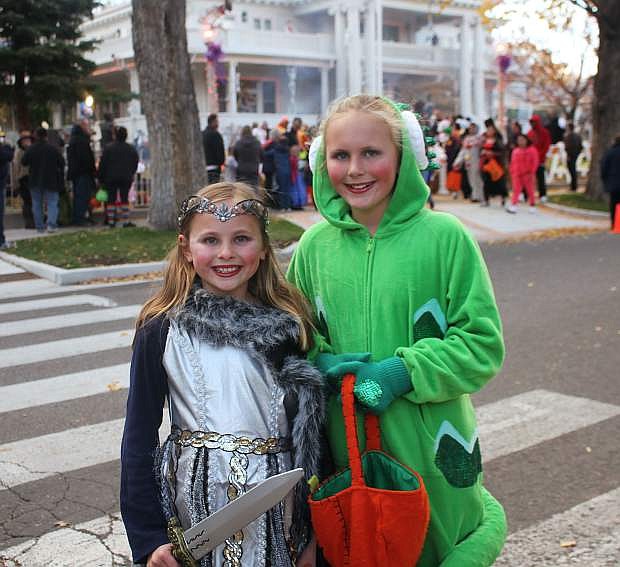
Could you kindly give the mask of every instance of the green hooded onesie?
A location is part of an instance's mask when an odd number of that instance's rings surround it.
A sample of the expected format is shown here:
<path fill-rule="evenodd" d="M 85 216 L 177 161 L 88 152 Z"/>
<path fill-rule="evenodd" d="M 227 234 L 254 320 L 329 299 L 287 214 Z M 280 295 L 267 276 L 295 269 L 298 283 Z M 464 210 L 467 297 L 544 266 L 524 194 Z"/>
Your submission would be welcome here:
<path fill-rule="evenodd" d="M 318 152 L 314 183 L 315 204 L 325 219 L 305 232 L 291 261 L 287 277 L 301 290 L 314 307 L 320 331 L 310 358 L 321 352 L 342 353 L 371 352 L 373 362 L 398 355 L 410 374 L 412 390 L 394 401 L 380 417 L 383 449 L 422 475 L 431 502 L 431 519 L 419 567 L 481 567 L 491 565 L 499 554 L 506 536 L 506 520 L 502 507 L 482 485 L 482 468 L 476 419 L 469 394 L 478 391 L 500 370 L 504 355 L 501 323 L 486 265 L 475 241 L 454 216 L 425 209 L 428 191 L 415 162 L 408 136 L 404 134 L 401 162 L 393 195 L 374 237 L 351 217 L 348 205 L 335 191 L 326 172 L 324 146 Z M 338 396 L 329 399 L 328 438 L 336 466 L 343 469 L 348 463 L 341 404 Z"/>

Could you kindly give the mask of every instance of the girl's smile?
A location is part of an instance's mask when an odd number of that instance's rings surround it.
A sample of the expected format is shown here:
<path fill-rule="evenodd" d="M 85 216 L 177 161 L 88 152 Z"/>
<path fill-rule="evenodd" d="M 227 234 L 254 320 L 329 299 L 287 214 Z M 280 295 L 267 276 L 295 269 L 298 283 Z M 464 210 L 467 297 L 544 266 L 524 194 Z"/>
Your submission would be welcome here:
<path fill-rule="evenodd" d="M 334 118 L 329 124 L 326 134 L 326 161 L 329 178 L 336 192 L 350 205 L 353 218 L 367 227 L 370 232 L 374 234 L 389 203 L 396 178 L 399 162 L 399 151 L 392 139 L 390 130 L 387 124 L 379 118 L 366 112 L 354 111 Z"/>
<path fill-rule="evenodd" d="M 183 255 L 193 266 L 202 283 L 202 287 L 220 295 L 228 295 L 244 300 L 248 300 L 248 283 L 258 269 L 261 260 L 265 258 L 265 252 L 260 222 L 255 216 L 248 214 L 237 216 L 225 222 L 221 222 L 212 214 L 196 214 L 191 218 L 188 238 L 181 234 L 178 239 L 183 247 Z"/>

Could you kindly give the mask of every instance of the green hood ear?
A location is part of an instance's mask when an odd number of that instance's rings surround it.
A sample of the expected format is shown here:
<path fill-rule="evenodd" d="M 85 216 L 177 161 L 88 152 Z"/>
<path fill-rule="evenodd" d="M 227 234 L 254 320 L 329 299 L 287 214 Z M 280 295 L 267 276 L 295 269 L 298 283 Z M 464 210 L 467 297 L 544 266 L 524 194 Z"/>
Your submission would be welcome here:
<path fill-rule="evenodd" d="M 398 104 L 389 99 L 384 98 L 398 113 L 401 118 L 401 129 L 402 149 L 399 169 L 392 198 L 376 234 L 378 236 L 399 230 L 405 224 L 425 206 L 430 191 L 421 175 L 416 159 L 410 136 L 411 126 L 409 130 Z M 351 217 L 349 205 L 337 193 L 332 185 L 328 175 L 326 166 L 324 137 L 320 136 L 314 139 L 309 152 L 309 159 L 313 172 L 313 191 L 315 204 L 324 218 L 333 225 L 346 230 L 359 229 L 363 227 Z M 424 143 L 424 138 L 420 128 L 416 145 L 418 158 L 424 164 L 420 154 L 419 142 Z"/>

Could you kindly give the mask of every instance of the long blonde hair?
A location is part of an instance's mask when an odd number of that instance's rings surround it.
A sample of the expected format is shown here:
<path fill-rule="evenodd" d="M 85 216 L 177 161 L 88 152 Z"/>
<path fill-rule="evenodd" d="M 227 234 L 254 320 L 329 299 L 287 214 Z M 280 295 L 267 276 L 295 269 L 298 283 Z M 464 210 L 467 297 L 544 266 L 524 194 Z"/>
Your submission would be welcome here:
<path fill-rule="evenodd" d="M 312 333 L 314 329 L 313 316 L 307 301 L 300 291 L 287 282 L 278 264 L 267 232 L 263 222 L 260 221 L 265 257 L 260 263 L 257 271 L 248 282 L 248 291 L 263 304 L 279 309 L 291 315 L 298 321 L 300 329 L 299 347 L 305 352 L 312 346 Z M 145 303 L 136 320 L 136 329 L 140 328 L 150 320 L 168 312 L 173 308 L 185 302 L 192 288 L 196 275 L 195 267 L 184 257 L 182 245 L 177 238 L 177 243 L 167 254 L 167 265 L 164 271 L 162 287 Z M 198 196 L 205 197 L 214 202 L 228 201 L 237 202 L 249 199 L 256 199 L 256 193 L 249 185 L 237 182 L 233 183 L 223 182 L 207 186 L 196 192 Z M 189 239 L 189 229 L 194 213 L 186 216 L 181 225 L 179 232 Z"/>

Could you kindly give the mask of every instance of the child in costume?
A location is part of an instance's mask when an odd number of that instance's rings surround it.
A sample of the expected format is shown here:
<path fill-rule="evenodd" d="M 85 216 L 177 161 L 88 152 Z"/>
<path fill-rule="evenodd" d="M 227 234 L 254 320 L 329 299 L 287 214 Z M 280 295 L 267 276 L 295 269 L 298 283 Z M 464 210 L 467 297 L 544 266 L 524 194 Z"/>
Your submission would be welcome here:
<path fill-rule="evenodd" d="M 177 517 L 184 531 L 267 478 L 295 467 L 303 467 L 308 478 L 318 473 L 323 412 L 322 375 L 302 356 L 312 343 L 311 315 L 303 296 L 282 277 L 267 235 L 267 208 L 254 197 L 254 189 L 242 183 L 219 183 L 208 186 L 183 202 L 179 215 L 179 234 L 176 246 L 170 251 L 162 289 L 145 304 L 138 318 L 133 353 L 127 415 L 122 444 L 121 509 L 134 560 L 151 566 L 176 565 L 167 536 L 167 523 Z M 296 555 L 310 542 L 307 483 L 302 481 L 288 498 L 201 559 L 200 566 L 293 566 Z M 159 447 L 158 432 L 166 399 L 172 428 L 165 442 Z"/>
<path fill-rule="evenodd" d="M 506 211 L 510 213 L 517 213 L 517 204 L 521 195 L 522 191 L 526 192 L 530 206 L 530 212 L 535 212 L 535 198 L 534 191 L 535 177 L 538 166 L 538 152 L 529 139 L 525 134 L 518 134 L 516 138 L 517 145 L 512 151 L 509 169 L 512 181 L 513 193 L 512 192 L 511 204 L 506 207 Z"/>
<path fill-rule="evenodd" d="M 501 324 L 486 266 L 476 242 L 454 216 L 425 209 L 428 190 L 419 171 L 427 167 L 423 133 L 414 115 L 384 98 L 361 94 L 336 102 L 322 125 L 322 137 L 313 143 L 310 160 L 314 173 L 314 199 L 325 220 L 305 232 L 290 264 L 288 276 L 314 305 L 320 333 L 309 355 L 334 386 L 346 372 L 356 374 L 355 395 L 360 409 L 379 414 L 382 446 L 390 455 L 421 474 L 430 498 L 431 516 L 419 567 L 490 566 L 501 551 L 506 533 L 504 509 L 482 485 L 481 457 L 475 415 L 469 394 L 479 390 L 499 371 L 504 355 Z M 342 410 L 338 395 L 329 397 L 327 431 L 333 459 L 340 469 L 348 464 Z"/>

